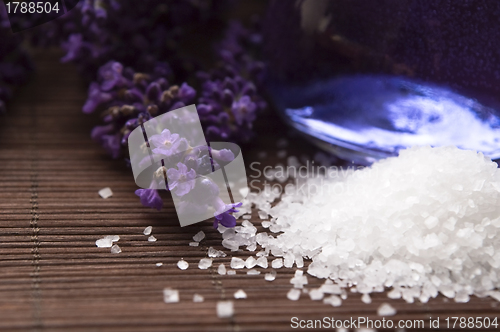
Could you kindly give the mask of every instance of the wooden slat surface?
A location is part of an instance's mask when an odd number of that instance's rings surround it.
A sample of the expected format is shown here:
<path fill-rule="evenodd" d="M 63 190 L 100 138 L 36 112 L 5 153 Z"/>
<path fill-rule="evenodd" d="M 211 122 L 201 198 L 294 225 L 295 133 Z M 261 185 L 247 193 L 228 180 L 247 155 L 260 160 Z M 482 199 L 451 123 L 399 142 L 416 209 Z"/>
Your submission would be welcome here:
<path fill-rule="evenodd" d="M 9 107 L 9 114 L 0 118 L 0 331 L 284 331 L 291 330 L 290 321 L 293 316 L 303 319 L 342 318 L 365 316 L 376 319 L 376 309 L 383 302 L 390 302 L 399 312 L 393 319 L 423 319 L 454 316 L 497 316 L 500 312 L 495 300 L 472 298 L 468 304 L 458 304 L 439 297 L 426 304 L 408 304 L 401 300 L 388 300 L 385 294 L 374 294 L 372 305 L 362 304 L 359 294 L 351 294 L 341 307 L 334 308 L 319 301 L 311 301 L 305 293 L 297 303 L 286 299 L 294 269 L 280 269 L 274 282 L 265 282 L 263 275 L 249 276 L 239 270 L 235 276 L 219 276 L 215 268 L 223 261 L 228 267 L 231 256 L 214 259 L 214 268 L 199 271 L 197 264 L 210 245 L 221 250 L 221 236 L 207 222 L 180 229 L 172 204 L 168 204 L 161 212 L 142 207 L 138 199 L 133 193 L 136 188 L 130 171 L 121 160 L 111 160 L 88 136 L 97 117 L 83 115 L 80 110 L 86 95 L 85 88 L 73 66 L 58 64 L 58 54 L 52 51 L 37 52 L 38 73 L 28 85 L 20 90 Z M 258 151 L 269 150 L 269 157 L 266 163 L 277 163 L 275 142 L 285 131 L 275 116 L 267 114 L 261 122 L 259 138 L 242 149 L 247 162 L 256 160 Z M 235 316 L 231 319 L 219 319 L 216 315 L 216 301 L 230 299 L 237 289 L 244 289 L 248 295 L 247 300 L 235 300 Z M 111 254 L 109 248 L 96 248 L 95 240 L 105 235 L 120 235 L 121 254 Z M 166 286 L 180 290 L 180 303 L 164 304 L 161 292 Z M 295 138 L 290 149 L 299 154 L 311 151 L 313 147 Z M 192 236 L 201 229 L 208 235 L 199 247 L 189 247 Z M 107 185 L 115 192 L 112 198 L 103 201 L 96 192 Z M 158 242 L 148 242 L 142 231 L 150 224 Z M 191 263 L 189 270 L 181 271 L 175 266 L 180 257 Z M 193 293 L 204 295 L 205 303 L 192 303 Z M 308 289 L 323 282 L 310 277 Z M 263 231 L 255 211 L 252 221 Z M 249 252 L 239 252 L 238 257 L 247 257 Z"/>

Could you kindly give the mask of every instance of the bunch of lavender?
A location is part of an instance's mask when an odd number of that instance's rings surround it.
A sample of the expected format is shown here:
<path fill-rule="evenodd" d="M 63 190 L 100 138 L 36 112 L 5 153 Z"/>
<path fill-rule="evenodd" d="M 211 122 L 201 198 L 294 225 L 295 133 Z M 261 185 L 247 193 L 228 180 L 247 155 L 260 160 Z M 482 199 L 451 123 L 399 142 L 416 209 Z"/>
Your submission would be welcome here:
<path fill-rule="evenodd" d="M 168 113 L 162 120 L 167 120 L 168 124 L 162 123 L 161 127 L 165 126 L 179 129 L 177 134 L 165 128 L 160 134 L 152 135 L 149 139 L 149 144 L 154 160 L 162 160 L 154 174 L 150 188 L 164 188 L 171 191 L 177 200 L 176 207 L 178 213 L 184 216 L 194 215 L 207 217 L 208 211 L 213 211 L 214 221 L 214 228 L 217 228 L 219 223 L 227 227 L 235 227 L 236 219 L 231 215 L 242 203 L 232 204 L 226 204 L 220 197 L 219 187 L 208 175 L 220 169 L 220 167 L 234 160 L 234 153 L 228 149 L 216 150 L 204 144 L 192 144 L 196 142 L 204 141 L 203 136 L 193 140 L 193 135 L 188 132 L 182 132 L 183 125 L 192 119 L 186 119 L 185 115 L 181 117 L 175 115 L 169 118 Z M 160 210 L 164 204 L 156 189 L 139 189 L 134 193 L 139 197 L 143 205 Z M 139 154 L 131 156 L 133 165 L 139 165 L 143 162 L 149 162 L 150 156 L 146 153 Z M 195 130 L 194 135 L 199 134 Z"/>
<path fill-rule="evenodd" d="M 118 61 L 127 66 L 132 66 L 138 70 L 149 72 L 153 70 L 159 60 L 164 61 L 184 63 L 178 56 L 178 44 L 188 30 L 220 15 L 227 1 L 213 0 L 149 0 L 139 4 L 133 1 L 101 0 L 84 0 L 66 15 L 51 23 L 53 27 L 49 29 L 53 38 L 58 38 L 66 53 L 62 60 L 64 62 L 74 62 L 81 68 L 83 73 L 96 73 L 97 69 L 111 59 Z"/>
<path fill-rule="evenodd" d="M 0 5 L 0 112 L 5 112 L 5 103 L 10 96 L 12 87 L 16 86 L 26 81 L 29 73 L 33 68 L 33 65 L 29 56 L 21 47 L 22 37 L 10 31 L 10 25 L 5 8 L 6 7 Z"/>

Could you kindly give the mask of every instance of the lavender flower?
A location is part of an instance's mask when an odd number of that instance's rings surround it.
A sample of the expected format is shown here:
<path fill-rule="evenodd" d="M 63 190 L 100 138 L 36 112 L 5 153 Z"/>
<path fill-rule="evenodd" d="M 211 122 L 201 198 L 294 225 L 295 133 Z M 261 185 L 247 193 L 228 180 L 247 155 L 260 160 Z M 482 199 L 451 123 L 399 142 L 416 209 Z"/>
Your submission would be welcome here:
<path fill-rule="evenodd" d="M 221 224 L 226 227 L 230 228 L 235 226 L 236 224 L 236 220 L 234 216 L 230 214 L 239 211 L 235 208 L 238 207 L 242 205 L 241 201 L 240 203 L 234 204 L 230 204 L 231 208 L 225 212 L 221 213 L 216 212 L 214 215 L 215 216 L 213 226 L 216 230 L 217 229 L 219 224 Z"/>
<path fill-rule="evenodd" d="M 177 196 L 183 196 L 190 192 L 194 187 L 195 184 L 193 180 L 195 179 L 196 175 L 195 169 L 187 170 L 187 166 L 182 163 L 178 163 L 177 168 L 179 169 L 171 168 L 167 170 L 167 176 L 169 180 L 169 189 L 174 191 Z"/>
<path fill-rule="evenodd" d="M 144 206 L 154 208 L 160 211 L 163 205 L 163 201 L 159 195 L 157 190 L 153 189 L 139 189 L 135 191 L 135 194 L 140 197 L 141 202 Z"/>
<path fill-rule="evenodd" d="M 164 129 L 160 135 L 153 135 L 150 139 L 150 143 L 155 147 L 152 150 L 154 153 L 163 155 L 168 157 L 176 153 L 184 151 L 187 149 L 188 145 L 187 141 L 183 138 L 181 139 L 178 134 L 171 134 L 168 129 Z"/>

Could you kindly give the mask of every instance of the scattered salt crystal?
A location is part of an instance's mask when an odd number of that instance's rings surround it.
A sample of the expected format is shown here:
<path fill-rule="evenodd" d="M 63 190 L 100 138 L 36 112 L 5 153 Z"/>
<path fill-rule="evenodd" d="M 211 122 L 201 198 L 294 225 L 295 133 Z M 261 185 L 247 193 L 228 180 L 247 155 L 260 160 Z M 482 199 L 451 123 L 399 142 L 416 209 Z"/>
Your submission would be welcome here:
<path fill-rule="evenodd" d="M 191 242 L 190 241 L 189 246 L 193 246 L 194 247 L 199 246 L 199 242 Z"/>
<path fill-rule="evenodd" d="M 263 226 L 261 227 L 268 228 L 271 226 L 271 222 L 269 221 L 262 221 L 261 225 Z"/>
<path fill-rule="evenodd" d="M 237 299 L 245 299 L 247 298 L 247 294 L 244 292 L 245 291 L 241 289 L 237 291 L 234 294 L 234 298 Z"/>
<path fill-rule="evenodd" d="M 113 244 L 113 242 L 115 242 L 119 241 L 120 237 L 117 235 L 108 235 L 103 238 L 99 239 L 95 242 L 96 246 L 102 248 L 108 248 L 112 246 Z"/>
<path fill-rule="evenodd" d="M 236 271 L 234 270 L 227 270 L 227 275 L 235 275 L 236 273 Z"/>
<path fill-rule="evenodd" d="M 160 262 L 156 263 L 157 268 L 158 267 L 160 267 L 164 264 L 161 262 Z"/>
<path fill-rule="evenodd" d="M 370 304 L 372 302 L 371 298 L 369 294 L 363 294 L 361 298 L 361 301 L 366 304 Z"/>
<path fill-rule="evenodd" d="M 261 272 L 255 269 L 251 269 L 247 271 L 247 275 L 259 275 Z"/>
<path fill-rule="evenodd" d="M 298 289 L 293 288 L 287 293 L 287 297 L 289 300 L 296 301 L 300 298 L 301 291 Z"/>
<path fill-rule="evenodd" d="M 309 291 L 309 295 L 312 301 L 313 300 L 322 300 L 324 296 L 324 293 L 319 289 L 313 289 Z"/>
<path fill-rule="evenodd" d="M 202 295 L 198 294 L 194 294 L 193 297 L 193 302 L 198 303 L 204 302 L 204 297 Z"/>
<path fill-rule="evenodd" d="M 113 194 L 112 190 L 108 187 L 107 187 L 100 190 L 99 190 L 98 194 L 104 199 L 106 199 L 112 196 Z"/>
<path fill-rule="evenodd" d="M 205 233 L 203 231 L 199 231 L 196 235 L 193 236 L 193 240 L 196 242 L 201 242 L 205 237 Z"/>
<path fill-rule="evenodd" d="M 186 270 L 189 266 L 189 263 L 182 259 L 177 262 L 177 267 L 182 270 Z"/>
<path fill-rule="evenodd" d="M 163 291 L 164 302 L 167 303 L 175 303 L 179 302 L 179 292 L 180 291 L 169 288 L 165 288 Z"/>
<path fill-rule="evenodd" d="M 234 312 L 234 306 L 232 301 L 220 301 L 218 302 L 217 303 L 217 316 L 220 318 L 229 318 L 233 316 Z"/>
<path fill-rule="evenodd" d="M 341 305 L 342 304 L 342 300 L 339 296 L 335 295 L 332 295 L 328 297 L 323 299 L 323 303 L 333 305 L 331 306 L 337 307 Z"/>
<path fill-rule="evenodd" d="M 263 256 L 259 257 L 256 261 L 256 265 L 261 267 L 265 269 L 266 268 L 268 268 L 268 262 L 267 257 Z"/>
<path fill-rule="evenodd" d="M 155 237 L 152 235 L 148 237 L 148 241 L 151 242 L 156 242 L 157 241 L 156 237 Z"/>
<path fill-rule="evenodd" d="M 244 215 L 242 218 L 245 220 L 247 220 L 251 219 L 251 215 Z"/>
<path fill-rule="evenodd" d="M 269 273 L 266 273 L 265 276 L 265 280 L 268 281 L 274 281 L 275 279 L 277 274 L 275 270 L 273 270 Z"/>
<path fill-rule="evenodd" d="M 227 274 L 226 273 L 226 268 L 224 264 L 222 262 L 219 266 L 217 272 L 218 270 L 218 274 L 223 275 Z"/>
<path fill-rule="evenodd" d="M 111 246 L 111 253 L 117 254 L 122 252 L 121 248 L 116 244 L 115 244 Z"/>
<path fill-rule="evenodd" d="M 213 262 L 211 258 L 201 258 L 198 265 L 199 269 L 208 269 L 211 265 L 212 267 L 212 262 Z"/>
<path fill-rule="evenodd" d="M 283 259 L 279 258 L 275 259 L 271 262 L 271 264 L 272 268 L 277 269 L 281 268 L 282 266 L 283 268 Z"/>
<path fill-rule="evenodd" d="M 382 303 L 377 310 L 377 314 L 380 316 L 391 316 L 396 314 L 396 309 L 393 308 L 390 304 L 386 303 Z"/>
<path fill-rule="evenodd" d="M 213 258 L 221 257 L 225 257 L 228 255 L 222 251 L 214 249 L 213 247 L 209 247 L 208 251 L 207 253 L 209 257 L 215 257 Z"/>
<path fill-rule="evenodd" d="M 268 214 L 266 212 L 262 211 L 258 211 L 258 215 L 260 219 L 268 219 Z"/>
<path fill-rule="evenodd" d="M 152 226 L 149 226 L 145 228 L 143 232 L 143 234 L 147 236 L 148 235 L 150 235 L 152 231 Z"/>
<path fill-rule="evenodd" d="M 250 256 L 246 259 L 245 263 L 245 267 L 248 269 L 250 269 L 254 267 L 255 265 L 256 267 L 257 261 L 253 256 Z"/>
<path fill-rule="evenodd" d="M 243 259 L 236 257 L 232 257 L 231 262 L 230 264 L 231 268 L 236 269 L 240 269 L 245 267 L 245 261 Z"/>

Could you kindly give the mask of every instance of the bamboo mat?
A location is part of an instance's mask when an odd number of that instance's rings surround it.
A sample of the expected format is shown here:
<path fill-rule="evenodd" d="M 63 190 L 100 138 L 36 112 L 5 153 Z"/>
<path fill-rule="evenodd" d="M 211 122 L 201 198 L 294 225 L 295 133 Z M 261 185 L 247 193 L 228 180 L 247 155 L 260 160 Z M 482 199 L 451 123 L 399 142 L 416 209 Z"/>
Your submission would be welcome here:
<path fill-rule="evenodd" d="M 279 269 L 275 282 L 264 281 L 264 268 L 261 275 L 249 276 L 242 270 L 231 276 L 220 276 L 215 269 L 222 261 L 228 268 L 232 253 L 221 247 L 221 236 L 206 222 L 183 228 L 179 226 L 173 206 L 169 204 L 160 212 L 143 207 L 133 192 L 136 188 L 131 172 L 121 160 L 112 160 L 88 137 L 96 118 L 82 114 L 80 110 L 86 96 L 85 86 L 73 66 L 58 64 L 59 53 L 44 51 L 36 54 L 38 71 L 29 84 L 17 92 L 7 115 L 0 118 L 0 331 L 291 331 L 291 318 L 308 319 L 366 317 L 377 320 L 376 309 L 381 303 L 388 302 L 399 311 L 392 319 L 423 319 L 427 322 L 429 317 L 444 319 L 451 316 L 496 317 L 500 313 L 496 301 L 473 297 L 468 304 L 457 304 L 440 296 L 426 304 L 408 304 L 401 300 L 389 300 L 384 293 L 372 295 L 372 304 L 362 304 L 359 294 L 351 294 L 340 308 L 310 300 L 306 293 L 296 303 L 285 298 L 295 269 Z M 242 149 L 247 163 L 256 157 L 258 151 L 269 150 L 269 165 L 277 162 L 274 143 L 280 134 L 279 120 L 268 114 L 259 129 L 260 136 L 253 144 Z M 209 246 L 228 252 L 226 258 L 215 258 L 213 268 L 198 270 L 197 265 Z M 96 248 L 95 241 L 105 235 L 120 235 L 121 254 L 111 254 L 109 248 Z M 236 313 L 231 319 L 219 319 L 216 314 L 216 302 L 224 299 L 233 299 Z M 162 290 L 168 286 L 180 291 L 180 303 L 164 304 Z M 202 229 L 207 235 L 199 247 L 188 247 L 193 235 Z M 311 151 L 312 147 L 296 139 L 291 150 L 300 153 Z M 106 201 L 97 195 L 99 189 L 110 186 L 115 194 Z M 143 231 L 146 226 L 153 226 L 153 234 L 159 241 L 149 243 Z M 246 300 L 235 300 L 232 293 L 241 288 L 249 295 Z M 191 263 L 189 269 L 182 271 L 175 266 L 180 257 Z M 192 303 L 195 292 L 205 297 L 204 303 Z M 323 283 L 310 276 L 308 289 Z M 263 231 L 255 210 L 252 221 Z M 238 257 L 246 258 L 249 252 L 237 252 Z"/>

